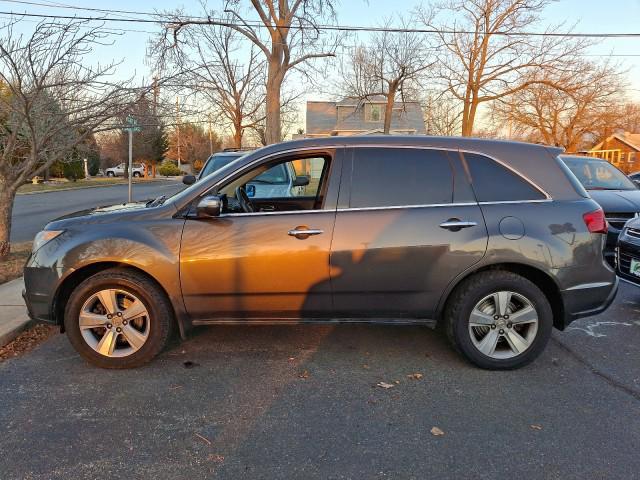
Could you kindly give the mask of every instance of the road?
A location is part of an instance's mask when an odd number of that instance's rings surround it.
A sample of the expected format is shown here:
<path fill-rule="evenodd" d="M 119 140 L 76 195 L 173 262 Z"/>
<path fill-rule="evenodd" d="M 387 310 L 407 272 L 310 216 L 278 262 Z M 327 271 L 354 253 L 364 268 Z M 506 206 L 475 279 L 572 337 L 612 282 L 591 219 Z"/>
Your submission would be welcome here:
<path fill-rule="evenodd" d="M 484 372 L 462 361 L 437 332 L 417 327 L 348 326 L 215 327 L 197 330 L 188 341 L 175 345 L 147 367 L 128 371 L 106 371 L 89 366 L 74 353 L 64 336 L 58 334 L 26 356 L 0 364 L 0 453 L 0 479 L 176 478 L 263 479 L 504 479 L 640 479 L 640 289 L 624 283 L 613 306 L 606 314 L 576 322 L 568 332 L 556 332 L 545 353 L 529 367 L 511 372 Z M 381 381 L 396 385 L 388 390 L 374 386 Z M 445 433 L 440 437 L 429 433 L 434 425 Z M 421 372 L 420 380 L 406 377 Z"/>
<path fill-rule="evenodd" d="M 41 193 L 16 196 L 12 216 L 12 223 L 11 242 L 30 241 L 45 226 L 47 222 L 63 215 L 83 209 L 126 202 L 127 198 L 128 186 L 125 184 L 100 187 L 67 190 L 45 193 Z M 175 180 L 161 180 L 150 182 L 133 184 L 133 201 L 152 198 L 162 195 L 171 195 L 185 186 Z"/>

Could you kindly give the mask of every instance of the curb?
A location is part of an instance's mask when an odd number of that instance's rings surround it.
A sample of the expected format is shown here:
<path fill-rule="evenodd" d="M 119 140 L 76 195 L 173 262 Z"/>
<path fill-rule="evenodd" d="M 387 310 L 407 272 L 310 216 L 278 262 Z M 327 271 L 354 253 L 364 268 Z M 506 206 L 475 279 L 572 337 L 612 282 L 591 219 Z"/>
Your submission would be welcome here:
<path fill-rule="evenodd" d="M 15 322 L 15 325 L 13 325 L 6 331 L 0 332 L 0 348 L 5 346 L 16 338 L 24 331 L 37 323 L 28 318 L 22 320 Z"/>
<path fill-rule="evenodd" d="M 45 190 L 29 192 L 17 192 L 16 195 L 32 195 L 36 194 L 57 192 L 73 190 L 78 190 L 94 188 L 102 188 L 120 186 L 124 185 L 128 185 L 127 181 L 122 183 L 113 183 L 102 185 L 88 185 L 80 187 L 61 188 Z M 173 177 L 168 177 L 166 178 L 153 179 L 149 180 L 137 181 L 132 182 L 133 185 L 140 184 L 163 181 L 169 181 L 173 179 Z"/>

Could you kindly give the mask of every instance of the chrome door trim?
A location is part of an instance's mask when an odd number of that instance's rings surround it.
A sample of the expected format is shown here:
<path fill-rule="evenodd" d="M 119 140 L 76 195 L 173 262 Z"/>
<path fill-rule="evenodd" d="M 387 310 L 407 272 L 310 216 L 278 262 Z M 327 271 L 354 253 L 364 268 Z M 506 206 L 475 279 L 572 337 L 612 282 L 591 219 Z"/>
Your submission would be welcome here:
<path fill-rule="evenodd" d="M 552 199 L 542 199 L 538 200 L 499 201 L 483 202 L 465 202 L 451 203 L 431 204 L 409 205 L 388 206 L 368 207 L 357 207 L 339 208 L 330 210 L 325 209 L 283 211 L 269 211 L 246 213 L 229 213 L 223 214 L 216 218 L 248 216 L 283 215 L 304 214 L 340 212 L 357 211 L 366 211 L 389 210 L 425 208 L 454 207 L 464 207 L 482 205 L 519 204 L 531 204 L 552 202 Z"/>
<path fill-rule="evenodd" d="M 471 221 L 464 221 L 459 220 L 455 221 L 446 221 L 439 224 L 439 227 L 444 228 L 467 228 L 477 226 L 477 222 Z"/>
<path fill-rule="evenodd" d="M 315 235 L 319 235 L 324 233 L 324 230 L 320 229 L 293 229 L 288 231 L 288 235 L 291 236 L 305 235 L 310 236 Z"/>

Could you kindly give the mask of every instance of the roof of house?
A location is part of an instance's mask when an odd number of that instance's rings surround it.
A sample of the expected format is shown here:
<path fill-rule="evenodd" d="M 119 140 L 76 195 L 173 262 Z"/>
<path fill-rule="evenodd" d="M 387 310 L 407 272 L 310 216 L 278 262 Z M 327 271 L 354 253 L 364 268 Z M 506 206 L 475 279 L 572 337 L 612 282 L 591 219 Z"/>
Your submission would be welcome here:
<path fill-rule="evenodd" d="M 603 145 L 609 142 L 615 138 L 616 139 L 626 144 L 635 150 L 640 151 L 640 134 L 636 133 L 625 132 L 621 133 L 617 133 L 609 136 L 603 141 L 591 148 L 591 150 L 602 150 Z"/>
<path fill-rule="evenodd" d="M 331 135 L 339 132 L 360 133 L 381 131 L 385 125 L 383 119 L 377 122 L 365 121 L 363 107 L 366 103 L 373 104 L 386 103 L 383 97 L 364 100 L 350 98 L 344 99 L 339 102 L 307 101 L 306 118 L 306 135 Z M 393 111 L 391 127 L 391 131 L 421 134 L 426 134 L 422 108 L 418 102 L 395 102 Z M 337 115 L 340 107 L 353 109 L 352 114 Z"/>

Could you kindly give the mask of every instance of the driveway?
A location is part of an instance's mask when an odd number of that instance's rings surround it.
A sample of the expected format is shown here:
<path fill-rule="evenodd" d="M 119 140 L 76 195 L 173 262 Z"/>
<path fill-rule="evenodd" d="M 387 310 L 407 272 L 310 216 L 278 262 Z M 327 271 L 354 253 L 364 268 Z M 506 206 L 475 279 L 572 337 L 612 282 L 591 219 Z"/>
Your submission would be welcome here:
<path fill-rule="evenodd" d="M 616 302 L 607 314 L 577 322 L 569 332 L 556 333 L 543 356 L 527 368 L 509 372 L 490 372 L 477 369 L 459 359 L 438 332 L 416 327 L 349 326 L 215 327 L 195 331 L 187 342 L 174 346 L 149 365 L 138 370 L 110 371 L 93 368 L 79 358 L 60 334 L 25 356 L 0 364 L 0 453 L 0 479 L 134 478 L 311 479 L 435 478 L 440 479 L 629 479 L 640 478 L 640 290 L 624 283 Z M 395 385 L 387 390 L 374 385 L 381 381 Z M 432 427 L 440 428 L 445 435 L 433 436 Z"/>
<path fill-rule="evenodd" d="M 107 186 L 87 188 L 23 195 L 17 195 L 12 214 L 12 221 L 11 242 L 29 241 L 51 220 L 70 213 L 84 209 L 127 202 L 129 187 L 125 184 Z M 175 180 L 159 180 L 133 184 L 132 190 L 134 202 L 156 197 L 160 195 L 170 195 L 184 188 L 183 184 Z"/>

